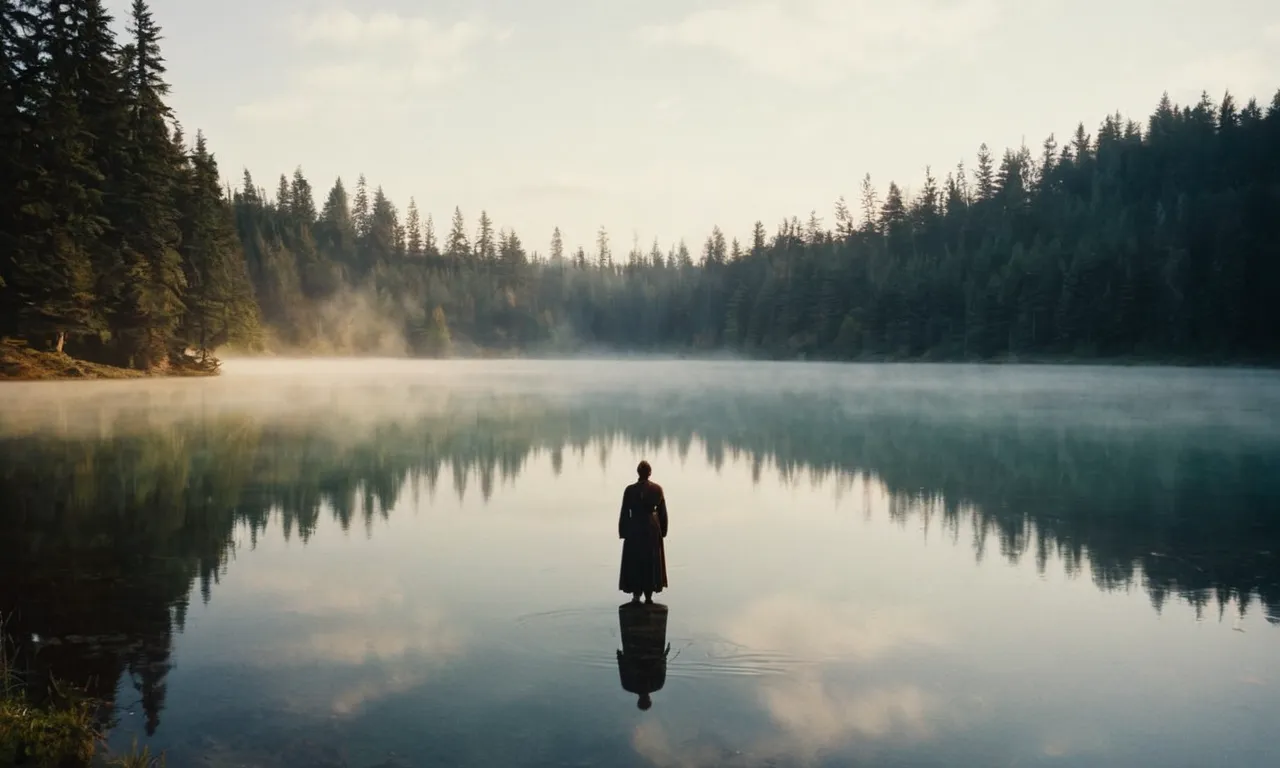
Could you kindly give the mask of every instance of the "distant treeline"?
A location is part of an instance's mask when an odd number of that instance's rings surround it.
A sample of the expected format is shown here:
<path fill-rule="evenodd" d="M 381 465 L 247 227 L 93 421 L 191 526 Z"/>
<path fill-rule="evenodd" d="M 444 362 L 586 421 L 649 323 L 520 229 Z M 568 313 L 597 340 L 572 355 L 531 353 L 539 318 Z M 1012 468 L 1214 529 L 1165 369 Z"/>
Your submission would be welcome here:
<path fill-rule="evenodd" d="M 703 245 L 615 249 L 603 228 L 590 248 L 569 249 L 557 228 L 541 255 L 482 211 L 474 229 L 456 208 L 445 232 L 410 201 L 403 217 L 384 193 L 360 177 L 351 196 L 340 179 L 319 204 L 302 169 L 282 178 L 271 196 L 246 173 L 238 191 L 224 188 L 214 159 L 199 133 L 190 147 L 168 108 L 159 30 L 143 0 L 134 1 L 128 42 L 118 45 L 100 0 L 0 0 L 2 174 L 15 182 L 0 187 L 0 333 L 91 359 L 147 369 L 231 343 L 322 351 L 445 355 L 457 350 L 572 350 L 591 345 L 634 350 L 721 350 L 773 357 L 987 359 L 1001 356 L 1273 361 L 1280 357 L 1280 308 L 1268 298 L 1280 287 L 1280 93 L 1265 110 L 1252 100 L 1241 108 L 1232 96 L 1181 107 L 1164 97 L 1145 125 L 1110 115 L 1092 136 L 1082 123 L 1062 146 L 1051 136 L 1036 153 L 1024 146 L 996 156 L 983 144 L 972 170 L 962 163 L 940 180 L 930 171 L 913 197 L 891 182 L 882 197 L 867 176 L 854 210 L 841 198 L 830 226 L 817 213 L 783 220 L 772 234 L 761 221 L 743 243 L 714 227 Z"/>
<path fill-rule="evenodd" d="M 1187 108 L 1163 98 L 1145 126 L 1109 115 L 1093 137 L 1081 125 L 1062 147 L 1050 136 L 1036 157 L 1025 146 L 996 158 L 983 144 L 972 173 L 961 164 L 940 183 L 930 171 L 911 200 L 892 182 L 882 200 L 869 177 L 863 179 L 858 211 L 837 200 L 832 228 L 816 214 L 784 221 L 771 236 L 759 221 L 745 244 L 715 228 L 695 254 L 682 242 L 665 250 L 657 243 L 616 255 L 603 228 L 592 250 L 568 251 L 557 227 L 545 254 L 529 253 L 519 234 L 496 226 L 483 211 L 473 232 L 458 209 L 444 234 L 410 202 L 404 222 L 386 196 L 360 176 L 352 202 L 339 179 L 317 212 L 306 176 L 281 177 L 273 200 L 248 175 L 233 199 L 239 230 L 265 319 L 288 341 L 302 346 L 334 338 L 328 303 L 356 288 L 367 288 L 361 308 L 376 318 L 364 339 L 345 337 L 342 343 L 359 350 L 399 330 L 411 351 L 434 354 L 448 348 L 450 332 L 484 348 L 565 350 L 586 344 L 645 350 L 729 350 L 773 357 L 983 359 L 1012 356 L 1113 357 L 1200 360 L 1274 360 L 1280 357 L 1280 311 L 1270 297 L 1280 286 L 1280 93 L 1265 112 L 1252 100 L 1241 109 L 1229 94 L 1216 106 L 1206 97 Z"/>

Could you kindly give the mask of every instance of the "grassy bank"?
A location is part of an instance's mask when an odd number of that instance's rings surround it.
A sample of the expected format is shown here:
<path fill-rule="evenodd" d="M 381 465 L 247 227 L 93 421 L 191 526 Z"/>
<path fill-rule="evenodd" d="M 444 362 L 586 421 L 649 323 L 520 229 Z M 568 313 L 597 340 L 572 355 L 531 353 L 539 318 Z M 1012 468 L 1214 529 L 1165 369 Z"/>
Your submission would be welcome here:
<path fill-rule="evenodd" d="M 50 690 L 44 696 L 34 696 L 28 685 L 26 671 L 18 666 L 18 641 L 5 632 L 4 617 L 0 616 L 0 765 L 23 765 L 35 768 L 78 768 L 96 766 L 115 768 L 162 768 L 165 763 L 164 755 L 153 756 L 148 748 L 138 749 L 136 742 L 128 753 L 110 756 L 105 747 L 106 732 L 95 713 L 104 702 L 94 701 L 75 688 L 50 681 Z"/>
<path fill-rule="evenodd" d="M 171 364 L 165 371 L 147 372 L 95 363 L 75 358 L 63 353 L 36 350 L 19 341 L 4 339 L 0 341 L 0 380 L 26 381 L 96 379 L 134 379 L 158 376 L 210 376 L 218 374 L 218 362 L 212 359 L 205 364 L 192 358 Z"/>

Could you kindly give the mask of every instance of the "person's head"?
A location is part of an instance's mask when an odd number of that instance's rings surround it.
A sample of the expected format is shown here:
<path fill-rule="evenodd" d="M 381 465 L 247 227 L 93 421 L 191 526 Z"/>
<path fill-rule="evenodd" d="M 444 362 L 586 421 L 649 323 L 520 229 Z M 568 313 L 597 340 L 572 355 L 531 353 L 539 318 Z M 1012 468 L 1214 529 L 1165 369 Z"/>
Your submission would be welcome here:
<path fill-rule="evenodd" d="M 638 705 L 637 705 L 640 710 L 649 710 L 652 705 L 652 701 L 648 693 L 639 695 Z"/>
<path fill-rule="evenodd" d="M 646 461 L 642 460 L 637 467 L 637 471 L 638 475 L 641 480 L 646 480 L 651 476 L 652 472 L 650 464 Z"/>

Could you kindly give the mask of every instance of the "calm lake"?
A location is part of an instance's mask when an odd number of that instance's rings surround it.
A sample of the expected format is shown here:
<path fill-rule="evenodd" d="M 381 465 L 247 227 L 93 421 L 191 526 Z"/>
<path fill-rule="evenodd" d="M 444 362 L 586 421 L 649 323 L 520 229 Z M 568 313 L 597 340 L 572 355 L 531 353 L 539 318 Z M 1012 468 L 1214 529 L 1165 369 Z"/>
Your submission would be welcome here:
<path fill-rule="evenodd" d="M 112 748 L 138 741 L 168 751 L 168 766 L 849 766 L 1277 766 L 1280 755 L 1280 373 L 1137 368 L 846 365 L 668 361 L 231 361 L 211 380 L 6 384 L 0 390 L 0 611 L 32 669 L 114 698 Z M 669 586 L 653 609 L 620 610 L 618 517 L 621 495 L 643 457 L 667 492 Z M 624 679 L 657 688 L 645 712 Z"/>

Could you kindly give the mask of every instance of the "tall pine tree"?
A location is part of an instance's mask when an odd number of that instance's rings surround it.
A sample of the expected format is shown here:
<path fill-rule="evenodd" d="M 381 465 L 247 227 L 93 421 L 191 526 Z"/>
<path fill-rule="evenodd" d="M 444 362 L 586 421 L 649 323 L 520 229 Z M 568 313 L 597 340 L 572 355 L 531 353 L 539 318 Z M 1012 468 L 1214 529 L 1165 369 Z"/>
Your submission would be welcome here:
<path fill-rule="evenodd" d="M 185 311 L 179 331 L 179 339 L 206 360 L 212 350 L 229 342 L 252 342 L 256 336 L 258 323 L 257 310 L 229 203 L 223 196 L 217 164 L 207 148 L 204 136 L 198 133 L 195 147 L 183 176 L 181 220 L 183 224 L 183 260 L 186 282 Z"/>
<path fill-rule="evenodd" d="M 170 110 L 164 100 L 170 88 L 163 78 L 165 67 L 160 51 L 160 31 L 145 0 L 133 0 L 130 30 L 133 40 L 125 49 L 126 83 L 130 115 L 126 145 L 129 156 L 128 180 L 124 186 L 122 257 L 129 278 L 117 324 L 124 361 L 131 367 L 146 369 L 167 367 L 171 356 L 171 338 L 183 312 L 184 272 L 178 250 L 180 235 L 175 199 L 175 181 L 181 162 L 169 131 Z"/>

